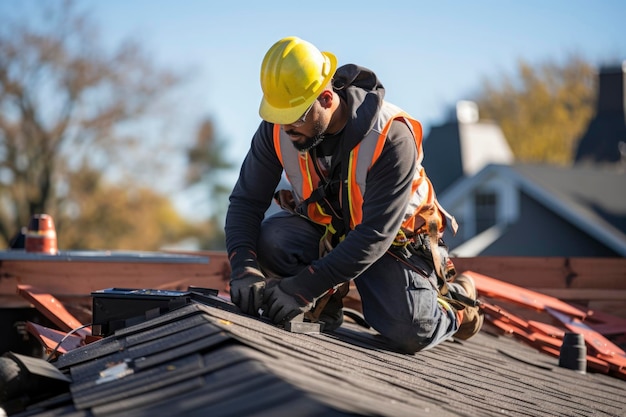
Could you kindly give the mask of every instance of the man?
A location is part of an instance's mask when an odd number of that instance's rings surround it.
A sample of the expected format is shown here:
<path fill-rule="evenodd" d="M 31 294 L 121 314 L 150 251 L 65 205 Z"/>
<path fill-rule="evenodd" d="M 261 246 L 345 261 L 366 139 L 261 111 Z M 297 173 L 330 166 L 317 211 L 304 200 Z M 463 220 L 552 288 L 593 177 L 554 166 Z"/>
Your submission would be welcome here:
<path fill-rule="evenodd" d="M 450 264 L 440 238 L 449 219 L 437 202 L 431 185 L 422 167 L 421 125 L 397 107 L 384 101 L 384 88 L 372 71 L 352 64 L 337 68 L 337 58 L 296 37 L 287 37 L 274 44 L 265 55 L 261 69 L 262 99 L 259 112 L 263 120 L 254 136 L 230 199 L 225 228 L 227 249 L 232 269 L 231 299 L 246 315 L 266 314 L 274 323 L 282 324 L 300 314 L 313 311 L 312 317 L 324 323 L 324 331 L 332 331 L 343 323 L 342 298 L 349 282 L 353 279 L 359 292 L 366 321 L 401 351 L 414 352 L 432 347 L 453 335 L 465 339 L 478 332 L 483 321 L 476 307 L 464 307 L 454 299 L 475 299 L 476 291 L 470 277 L 460 276 L 453 284 L 445 270 Z M 265 219 L 263 218 L 274 197 L 285 210 Z M 275 192 L 284 171 L 293 189 Z"/>

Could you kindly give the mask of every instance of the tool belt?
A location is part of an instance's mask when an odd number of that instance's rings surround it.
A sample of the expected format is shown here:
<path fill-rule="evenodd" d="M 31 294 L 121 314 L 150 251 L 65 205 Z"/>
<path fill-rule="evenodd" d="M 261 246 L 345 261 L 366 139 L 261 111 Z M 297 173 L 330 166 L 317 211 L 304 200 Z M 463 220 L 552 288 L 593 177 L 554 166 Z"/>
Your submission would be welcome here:
<path fill-rule="evenodd" d="M 436 222 L 428 222 L 426 226 L 428 231 L 424 231 L 412 234 L 408 234 L 401 230 L 396 237 L 389 251 L 388 252 L 416 271 L 417 268 L 406 260 L 412 256 L 418 256 L 426 262 L 434 271 L 437 278 L 437 290 L 440 298 L 442 298 L 457 310 L 462 310 L 466 307 L 474 307 L 478 305 L 478 301 L 465 296 L 454 291 L 450 291 L 448 283 L 453 281 L 456 274 L 455 266 L 449 256 L 447 246 L 439 235 Z M 423 273 L 426 271 L 417 271 Z"/>
<path fill-rule="evenodd" d="M 456 274 L 455 267 L 448 254 L 448 249 L 442 238 L 439 238 L 435 241 L 436 245 L 433 253 L 431 238 L 426 233 L 416 234 L 407 245 L 407 249 L 411 254 L 423 258 L 435 271 L 441 287 L 445 283 L 450 282 Z"/>

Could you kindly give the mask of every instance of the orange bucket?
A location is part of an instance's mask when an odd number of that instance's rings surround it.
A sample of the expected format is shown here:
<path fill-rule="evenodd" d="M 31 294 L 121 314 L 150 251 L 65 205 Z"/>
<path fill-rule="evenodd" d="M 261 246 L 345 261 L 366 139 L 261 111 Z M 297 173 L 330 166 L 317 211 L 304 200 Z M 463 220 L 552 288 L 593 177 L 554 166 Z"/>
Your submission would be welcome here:
<path fill-rule="evenodd" d="M 25 238 L 25 251 L 36 253 L 57 254 L 57 235 L 52 217 L 46 214 L 34 214 L 30 220 Z"/>

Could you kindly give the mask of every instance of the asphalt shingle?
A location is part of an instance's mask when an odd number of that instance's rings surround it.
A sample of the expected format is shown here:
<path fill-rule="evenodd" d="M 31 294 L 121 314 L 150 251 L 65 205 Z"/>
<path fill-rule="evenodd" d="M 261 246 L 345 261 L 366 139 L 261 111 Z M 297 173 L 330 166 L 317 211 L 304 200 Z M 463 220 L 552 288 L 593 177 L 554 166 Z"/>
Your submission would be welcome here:
<path fill-rule="evenodd" d="M 558 367 L 558 359 L 542 354 L 510 337 L 496 335 L 487 328 L 470 340 L 462 342 L 451 340 L 429 350 L 410 355 L 389 350 L 384 340 L 372 330 L 348 322 L 333 333 L 303 334 L 291 333 L 261 320 L 209 306 L 194 303 L 146 322 L 120 330 L 113 335 L 61 356 L 54 365 L 72 377 L 71 396 L 65 394 L 53 402 L 38 404 L 21 415 L 102 415 L 146 416 L 165 415 L 269 416 L 320 415 L 371 415 L 390 416 L 419 415 L 454 416 L 553 416 L 558 415 L 613 416 L 626 415 L 626 381 L 596 373 L 582 374 Z M 103 379 L 109 369 L 110 380 Z"/>

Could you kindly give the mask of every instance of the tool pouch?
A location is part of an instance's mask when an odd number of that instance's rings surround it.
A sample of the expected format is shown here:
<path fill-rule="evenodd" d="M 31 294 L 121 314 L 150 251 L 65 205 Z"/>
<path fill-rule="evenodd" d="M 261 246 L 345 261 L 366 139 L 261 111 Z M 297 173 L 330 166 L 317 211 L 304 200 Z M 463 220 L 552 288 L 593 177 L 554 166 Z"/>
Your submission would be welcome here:
<path fill-rule="evenodd" d="M 438 257 L 433 255 L 429 235 L 426 233 L 421 233 L 414 236 L 413 241 L 408 244 L 407 248 L 412 255 L 420 256 L 422 258 L 436 271 L 437 271 L 433 260 Z M 437 273 L 438 279 L 446 282 L 450 282 L 456 274 L 455 267 L 449 256 L 448 248 L 442 239 L 438 238 L 435 250 L 438 251 L 439 265 L 442 276 Z"/>

